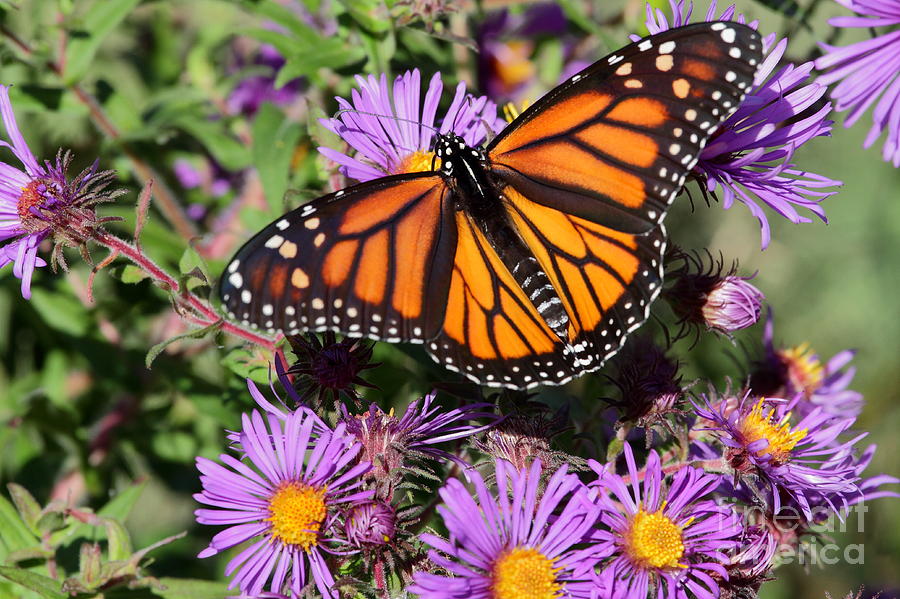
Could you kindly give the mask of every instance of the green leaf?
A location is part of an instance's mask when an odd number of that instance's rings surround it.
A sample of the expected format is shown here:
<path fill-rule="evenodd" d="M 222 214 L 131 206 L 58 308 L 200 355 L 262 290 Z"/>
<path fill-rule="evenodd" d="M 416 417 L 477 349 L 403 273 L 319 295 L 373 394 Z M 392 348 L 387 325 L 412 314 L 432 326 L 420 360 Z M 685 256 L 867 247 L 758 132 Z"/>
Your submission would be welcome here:
<path fill-rule="evenodd" d="M 146 272 L 134 265 L 128 264 L 123 267 L 119 273 L 119 277 L 121 281 L 127 284 L 135 284 L 149 277 Z"/>
<path fill-rule="evenodd" d="M 5 558 L 5 555 L 11 552 L 33 547 L 40 540 L 31 532 L 23 521 L 13 504 L 4 497 L 0 495 L 0 558 Z"/>
<path fill-rule="evenodd" d="M 70 31 L 68 43 L 66 47 L 66 56 L 64 80 L 67 84 L 74 84 L 83 78 L 93 61 L 97 51 L 108 34 L 114 30 L 129 13 L 139 4 L 140 0 L 99 0 L 94 2 L 84 15 L 77 31 Z"/>
<path fill-rule="evenodd" d="M 355 45 L 350 45 L 345 41 L 339 38 L 326 38 L 315 48 L 310 48 L 304 52 L 295 54 L 286 58 L 286 62 L 279 71 L 275 83 L 275 88 L 280 87 L 293 79 L 304 76 L 317 80 L 319 69 L 324 68 L 339 69 L 361 61 L 365 58 L 365 53 L 362 47 Z"/>
<path fill-rule="evenodd" d="M 21 486 L 15 483 L 8 483 L 7 488 L 20 517 L 32 530 L 36 527 L 37 523 L 41 516 L 41 506 L 28 490 Z"/>
<path fill-rule="evenodd" d="M 193 240 L 185 250 L 179 262 L 179 269 L 189 290 L 193 290 L 199 286 L 210 286 L 212 281 L 207 263 L 201 255 L 196 251 Z"/>
<path fill-rule="evenodd" d="M 117 494 L 107 503 L 97 511 L 97 516 L 103 518 L 124 521 L 131 511 L 143 491 L 146 483 L 142 481 L 128 486 Z M 77 525 L 64 532 L 60 538 L 53 538 L 52 541 L 62 544 L 66 541 L 82 538 L 96 540 L 101 537 L 96 532 L 97 526 L 85 522 Z"/>
<path fill-rule="evenodd" d="M 193 436 L 188 433 L 177 431 L 156 434 L 152 443 L 155 454 L 164 459 L 180 463 L 190 463 L 197 454 L 197 443 Z"/>
<path fill-rule="evenodd" d="M 239 171 L 250 165 L 250 153 L 247 147 L 223 130 L 224 120 L 212 121 L 198 115 L 188 115 L 178 120 L 173 124 L 199 140 L 210 153 L 226 170 Z"/>
<path fill-rule="evenodd" d="M 284 194 L 288 187 L 293 156 L 302 132 L 299 123 L 289 121 L 281 110 L 269 103 L 263 103 L 256 115 L 253 124 L 253 162 L 259 174 L 271 212 L 280 214 L 284 211 Z"/>
<path fill-rule="evenodd" d="M 49 326 L 62 332 L 78 337 L 86 335 L 89 329 L 91 322 L 90 314 L 82 303 L 62 289 L 55 291 L 43 288 L 37 287 L 32 289 L 31 304 Z"/>
<path fill-rule="evenodd" d="M 340 4 L 345 8 L 352 18 L 364 28 L 373 33 L 382 33 L 390 29 L 392 25 L 390 17 L 383 0 L 339 0 Z"/>
<path fill-rule="evenodd" d="M 150 369 L 154 360 L 167 346 L 177 341 L 185 339 L 193 339 L 205 337 L 208 334 L 217 330 L 221 327 L 221 321 L 217 321 L 207 326 L 199 329 L 195 329 L 183 334 L 172 337 L 151 347 L 147 353 L 145 359 L 145 366 Z"/>
<path fill-rule="evenodd" d="M 0 566 L 0 575 L 17 584 L 38 593 L 42 597 L 49 599 L 67 599 L 67 595 L 62 593 L 60 583 L 48 577 L 26 570 L 18 568 L 4 566 Z"/>
<path fill-rule="evenodd" d="M 256 382 L 264 384 L 268 383 L 270 374 L 270 363 L 268 358 L 258 352 L 253 353 L 249 350 L 241 348 L 237 348 L 228 352 L 222 360 L 222 364 L 230 370 L 242 378 L 249 378 Z"/>
<path fill-rule="evenodd" d="M 79 554 L 79 570 L 80 578 L 86 587 L 91 588 L 96 586 L 100 582 L 101 566 L 101 550 L 99 544 L 93 543 L 82 543 Z"/>
<path fill-rule="evenodd" d="M 118 520 L 112 519 L 105 519 L 104 524 L 107 532 L 108 548 L 108 560 L 126 560 L 133 554 L 133 546 L 129 534 L 125 528 Z"/>

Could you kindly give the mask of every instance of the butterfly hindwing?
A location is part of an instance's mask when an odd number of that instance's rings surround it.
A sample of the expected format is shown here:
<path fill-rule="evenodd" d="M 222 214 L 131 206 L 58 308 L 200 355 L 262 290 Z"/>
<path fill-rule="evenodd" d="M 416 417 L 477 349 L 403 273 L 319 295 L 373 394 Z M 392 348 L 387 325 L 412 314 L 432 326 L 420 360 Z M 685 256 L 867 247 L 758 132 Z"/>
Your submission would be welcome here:
<path fill-rule="evenodd" d="M 392 341 L 422 342 L 435 335 L 443 319 L 443 300 L 433 301 L 446 295 L 455 242 L 451 207 L 446 204 L 448 191 L 441 177 L 430 173 L 382 178 L 325 196 L 290 212 L 261 231 L 239 251 L 224 272 L 219 292 L 230 317 L 272 332 L 331 331 Z"/>
<path fill-rule="evenodd" d="M 438 336 L 427 343 L 426 348 L 435 360 L 475 381 L 489 386 L 524 387 L 543 383 L 560 383 L 576 374 L 563 353 L 566 349 L 545 322 L 472 217 L 461 211 L 456 213 L 456 222 L 458 243 L 452 272 L 444 324 Z"/>
<path fill-rule="evenodd" d="M 494 174 L 530 200 L 628 233 L 643 233 L 660 223 L 708 139 L 721 122 L 736 109 L 751 84 L 762 53 L 760 36 L 748 27 L 734 23 L 699 23 L 663 32 L 626 47 L 592 65 L 540 99 L 494 139 L 488 148 Z"/>
<path fill-rule="evenodd" d="M 606 359 L 616 353 L 623 343 L 628 333 L 640 326 L 648 317 L 650 306 L 661 290 L 666 237 L 663 224 L 644 234 L 623 233 L 576 216 L 564 213 L 531 201 L 511 188 L 504 191 L 508 208 L 519 231 L 553 285 L 569 316 L 568 335 L 576 360 L 576 371 L 588 372 L 598 369 Z"/>

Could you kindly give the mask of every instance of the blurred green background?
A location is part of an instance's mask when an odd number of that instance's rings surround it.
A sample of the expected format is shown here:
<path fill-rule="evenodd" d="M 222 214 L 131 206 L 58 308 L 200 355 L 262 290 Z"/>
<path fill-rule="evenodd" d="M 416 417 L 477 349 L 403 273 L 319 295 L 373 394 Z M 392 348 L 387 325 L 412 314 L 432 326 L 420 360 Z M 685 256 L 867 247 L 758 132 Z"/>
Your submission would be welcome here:
<path fill-rule="evenodd" d="M 147 485 L 128 522 L 138 548 L 188 528 L 189 537 L 157 551 L 153 574 L 218 579 L 226 559 L 192 560 L 214 532 L 194 525 L 190 494 L 199 490 L 193 456 L 214 456 L 223 450 L 223 428 L 235 428 L 250 402 L 239 374 L 263 372 L 259 358 L 234 352 L 234 340 L 192 341 L 175 345 L 148 372 L 142 364 L 147 347 L 181 331 L 164 296 L 146 282 L 126 285 L 114 270 L 97 277 L 95 305 L 86 303 L 87 268 L 71 253 L 73 272 L 55 276 L 45 269 L 35 276 L 33 300 L 25 302 L 8 267 L 0 277 L 0 482 L 17 481 L 45 502 L 54 490 L 96 507 L 135 479 Z M 1 26 L 31 46 L 31 54 L 8 42 L 0 52 L 0 83 L 14 84 L 13 101 L 26 138 L 39 156 L 51 157 L 59 146 L 73 148 L 79 168 L 100 156 L 103 167 L 117 169 L 130 194 L 102 212 L 130 218 L 139 183 L 122 142 L 151 165 L 185 205 L 197 204 L 207 213 L 196 222 L 208 245 L 214 274 L 237 242 L 281 211 L 282 199 L 261 190 L 253 172 L 265 171 L 263 146 L 270 142 L 259 119 L 223 112 L 221 106 L 237 82 L 262 68 L 252 64 L 255 32 L 269 19 L 265 2 L 135 2 L 97 43 L 76 83 L 94 95 L 122 135 L 117 141 L 100 134 L 70 85 L 45 68 L 58 49 L 60 24 L 71 33 L 99 26 L 83 20 L 98 3 L 32 2 L 3 4 Z M 833 137 L 816 139 L 797 154 L 798 165 L 845 182 L 841 191 L 824 203 L 830 222 L 796 225 L 772 215 L 772 245 L 761 252 L 757 223 L 740 203 L 727 212 L 699 201 L 676 203 L 668 222 L 673 239 L 687 247 L 722 251 L 727 259 L 739 259 L 744 274 L 759 271 L 755 281 L 776 313 L 776 341 L 791 346 L 807 340 L 824 360 L 845 348 L 857 348 L 855 388 L 868 400 L 858 424 L 880 448 L 868 473 L 900 474 L 900 310 L 900 171 L 881 161 L 880 148 L 861 149 L 869 119 L 846 131 L 838 115 Z M 299 147 L 285 167 L 289 205 L 325 189 L 325 166 L 310 149 L 322 140 L 313 118 L 334 111 L 333 94 L 347 94 L 354 73 L 419 66 L 426 75 L 440 68 L 448 80 L 473 75 L 473 53 L 458 38 L 471 38 L 481 18 L 502 4 L 520 10 L 514 2 L 467 4 L 452 17 L 423 18 L 407 7 L 433 3 L 325 2 L 338 24 L 340 39 L 359 39 L 362 52 L 325 69 L 309 65 L 311 86 L 274 124 L 298 127 Z M 864 544 L 864 563 L 783 567 L 761 595 L 772 599 L 838 597 L 865 584 L 869 590 L 900 589 L 900 502 L 884 499 L 870 503 L 862 531 L 851 517 L 847 533 L 834 535 L 838 544 Z M 583 3 L 566 1 L 571 33 L 585 56 L 598 57 L 641 27 L 642 3 Z M 371 377 L 383 390 L 367 394 L 384 407 L 403 406 L 443 374 L 418 355 L 381 344 L 375 357 L 386 364 Z M 723 386 L 726 376 L 740 377 L 733 355 L 746 362 L 744 347 L 758 349 L 761 324 L 737 336 L 738 345 L 710 338 L 689 351 L 686 342 L 678 346 L 688 378 L 703 376 Z M 183 189 L 172 173 L 176 160 L 185 158 L 202 167 L 210 155 L 243 173 L 223 196 L 213 197 L 206 189 Z M 174 270 L 186 244 L 156 212 L 143 237 L 150 254 Z M 800 61 L 829 31 L 826 18 L 846 12 L 833 2 L 817 2 L 813 19 L 795 35 L 788 57 Z M 560 40 L 542 38 L 533 49 L 539 73 L 552 84 L 560 68 Z M 742 1 L 737 10 L 762 19 L 762 31 L 792 30 L 795 21 L 758 3 Z M 544 394 L 555 401 L 564 391 L 596 397 L 596 383 L 583 381 Z M 599 33 L 579 19 L 610 20 Z M 221 217 L 236 212 L 242 217 L 222 225 Z M 116 231 L 130 232 L 130 220 Z"/>

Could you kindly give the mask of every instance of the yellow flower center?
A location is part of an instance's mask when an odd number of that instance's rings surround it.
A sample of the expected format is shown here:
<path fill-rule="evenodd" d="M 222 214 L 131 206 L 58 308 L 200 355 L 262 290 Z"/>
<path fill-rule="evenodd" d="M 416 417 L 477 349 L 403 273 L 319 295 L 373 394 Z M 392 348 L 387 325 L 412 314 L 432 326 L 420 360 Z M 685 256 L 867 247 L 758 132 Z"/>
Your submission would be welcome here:
<path fill-rule="evenodd" d="M 627 553 L 635 564 L 644 568 L 685 568 L 678 560 L 684 555 L 684 546 L 682 538 L 682 528 L 662 513 L 666 503 L 656 512 L 651 513 L 645 512 L 642 508 L 635 514 L 625 535 Z"/>
<path fill-rule="evenodd" d="M 274 538 L 288 545 L 300 546 L 306 551 L 317 544 L 320 527 L 326 516 L 326 505 L 324 499 L 326 488 L 319 488 L 295 482 L 290 482 L 280 486 L 269 501 L 269 517 L 267 521 L 271 523 L 271 533 Z"/>
<path fill-rule="evenodd" d="M 419 172 L 428 172 L 440 168 L 441 160 L 435 156 L 434 152 L 426 151 L 417 151 L 404 158 L 394 170 L 393 174 L 401 174 Z"/>
<path fill-rule="evenodd" d="M 780 420 L 776 422 L 771 414 L 766 414 L 762 411 L 765 398 L 761 398 L 748 415 L 744 417 L 738 428 L 747 445 L 764 438 L 769 442 L 768 446 L 756 452 L 756 456 L 771 455 L 774 462 L 778 465 L 785 463 L 789 459 L 792 449 L 808 434 L 806 429 L 791 431 L 789 421 L 792 414 L 788 413 Z"/>
<path fill-rule="evenodd" d="M 561 568 L 553 568 L 553 562 L 536 549 L 525 547 L 517 547 L 505 553 L 494 563 L 492 571 L 491 599 L 554 599 L 561 596 L 563 586 L 557 580 L 557 574 Z"/>
<path fill-rule="evenodd" d="M 801 390 L 808 396 L 817 390 L 822 384 L 824 377 L 824 367 L 810 347 L 808 343 L 804 343 L 796 347 L 778 351 L 779 356 L 788 369 L 788 375 L 792 384 L 797 390 Z"/>

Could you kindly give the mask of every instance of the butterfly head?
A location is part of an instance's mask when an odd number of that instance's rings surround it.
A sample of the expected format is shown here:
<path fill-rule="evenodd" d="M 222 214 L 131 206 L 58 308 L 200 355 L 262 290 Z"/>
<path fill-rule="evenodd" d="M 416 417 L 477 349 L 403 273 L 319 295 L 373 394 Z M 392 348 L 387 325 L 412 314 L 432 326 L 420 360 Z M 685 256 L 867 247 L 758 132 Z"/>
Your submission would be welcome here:
<path fill-rule="evenodd" d="M 475 147 L 469 146 L 463 138 L 453 133 L 437 135 L 434 152 L 436 157 L 440 159 L 440 172 L 447 176 L 453 176 L 455 170 L 458 170 L 458 166 L 462 159 L 484 163 L 487 158 L 485 150 L 481 147 Z"/>

